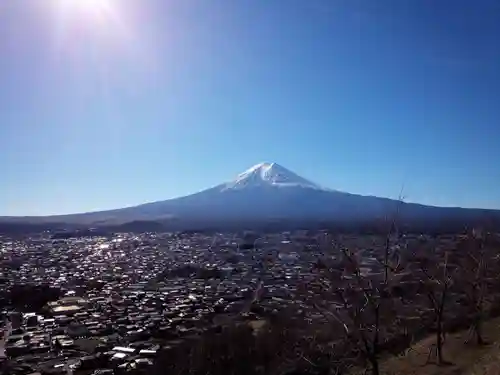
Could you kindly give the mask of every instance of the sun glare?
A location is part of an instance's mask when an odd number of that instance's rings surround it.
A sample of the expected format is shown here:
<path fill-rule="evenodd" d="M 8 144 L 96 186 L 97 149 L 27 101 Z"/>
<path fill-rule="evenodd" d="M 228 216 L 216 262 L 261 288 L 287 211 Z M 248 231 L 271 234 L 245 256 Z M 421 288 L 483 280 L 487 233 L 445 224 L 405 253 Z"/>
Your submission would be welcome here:
<path fill-rule="evenodd" d="M 77 15 L 94 17 L 101 18 L 108 16 L 113 12 L 113 7 L 112 0 L 59 0 L 59 5 L 60 9 L 63 13 Z"/>
<path fill-rule="evenodd" d="M 110 66 L 115 67 L 116 61 L 136 67 L 148 66 L 152 65 L 149 44 L 143 41 L 138 29 L 137 20 L 134 16 L 134 9 L 139 3 L 117 0 L 43 0 L 46 1 L 44 8 L 49 11 L 51 34 L 51 59 L 54 64 L 66 64 L 67 69 L 73 69 L 81 74 L 86 72 L 94 77 L 98 76 L 105 80 L 109 75 Z"/>
<path fill-rule="evenodd" d="M 87 41 L 91 40 L 95 42 L 113 39 L 115 40 L 125 38 L 131 26 L 126 21 L 123 14 L 124 8 L 120 2 L 116 0 L 51 0 L 55 17 L 55 37 L 57 41 L 58 49 L 60 49 L 64 44 L 75 43 L 75 39 L 85 35 Z"/>

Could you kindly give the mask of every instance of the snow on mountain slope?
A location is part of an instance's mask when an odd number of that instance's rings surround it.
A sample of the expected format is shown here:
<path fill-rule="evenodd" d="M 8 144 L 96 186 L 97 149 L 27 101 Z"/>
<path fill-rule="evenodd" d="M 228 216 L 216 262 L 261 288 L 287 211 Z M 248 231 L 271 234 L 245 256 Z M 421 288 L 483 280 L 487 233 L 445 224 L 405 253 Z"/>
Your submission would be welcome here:
<path fill-rule="evenodd" d="M 327 190 L 314 183 L 303 178 L 294 173 L 282 166 L 276 163 L 269 163 L 265 162 L 256 165 L 238 175 L 236 179 L 222 185 L 221 190 L 223 191 L 231 189 L 244 189 L 260 187 L 298 187 L 322 190 Z"/>

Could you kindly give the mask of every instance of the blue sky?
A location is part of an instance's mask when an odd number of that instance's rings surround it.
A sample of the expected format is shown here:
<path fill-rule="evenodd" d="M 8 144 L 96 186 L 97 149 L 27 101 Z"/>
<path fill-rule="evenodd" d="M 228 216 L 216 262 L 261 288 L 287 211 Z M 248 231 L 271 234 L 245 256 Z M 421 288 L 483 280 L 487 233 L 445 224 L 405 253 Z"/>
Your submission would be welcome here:
<path fill-rule="evenodd" d="M 276 162 L 322 185 L 355 193 L 396 197 L 404 183 L 407 200 L 429 204 L 474 207 L 500 208 L 500 4 L 494 0 L 364 0 L 144 0 L 91 0 L 92 6 L 83 5 L 81 0 L 0 0 L 0 215 L 40 215 L 114 208 L 189 194 L 228 180 L 252 165 L 264 161 Z"/>

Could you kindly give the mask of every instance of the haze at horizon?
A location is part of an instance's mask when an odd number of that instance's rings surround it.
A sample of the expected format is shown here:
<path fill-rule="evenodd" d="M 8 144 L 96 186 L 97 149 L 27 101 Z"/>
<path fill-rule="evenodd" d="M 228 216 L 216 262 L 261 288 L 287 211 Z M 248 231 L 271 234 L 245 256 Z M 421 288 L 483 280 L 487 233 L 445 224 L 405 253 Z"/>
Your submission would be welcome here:
<path fill-rule="evenodd" d="M 500 157 L 500 75 L 500 5 L 494 1 L 367 1 L 292 0 L 222 1 L 105 0 L 109 7 L 94 9 L 79 7 L 61 10 L 57 0 L 5 1 L 0 6 L 0 215 L 42 215 L 110 209 L 186 195 L 219 184 L 261 161 L 275 162 L 325 187 L 362 194 L 396 198 L 404 184 L 406 200 L 426 204 L 500 209 L 500 170 L 496 164 Z"/>

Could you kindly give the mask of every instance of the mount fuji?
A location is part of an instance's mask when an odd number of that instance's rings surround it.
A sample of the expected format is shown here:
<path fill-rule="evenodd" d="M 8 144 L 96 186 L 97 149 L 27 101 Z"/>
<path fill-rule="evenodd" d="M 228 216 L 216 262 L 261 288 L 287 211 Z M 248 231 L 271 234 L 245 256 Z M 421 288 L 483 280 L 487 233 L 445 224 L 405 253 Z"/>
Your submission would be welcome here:
<path fill-rule="evenodd" d="M 265 222 L 270 220 L 305 221 L 345 221 L 351 222 L 377 220 L 398 213 L 399 217 L 405 220 L 432 221 L 447 220 L 451 219 L 464 221 L 477 220 L 486 216 L 500 218 L 500 212 L 491 210 L 435 207 L 370 196 L 357 195 L 325 188 L 298 175 L 278 164 L 265 162 L 255 165 L 237 176 L 232 180 L 194 194 L 173 199 L 113 210 L 87 213 L 41 217 L 1 217 L 0 223 L 20 224 L 61 223 L 76 225 L 97 226 L 120 225 L 131 222 L 157 221 L 167 226 L 186 227 L 210 223 L 225 223 L 238 221 L 249 222 Z"/>

